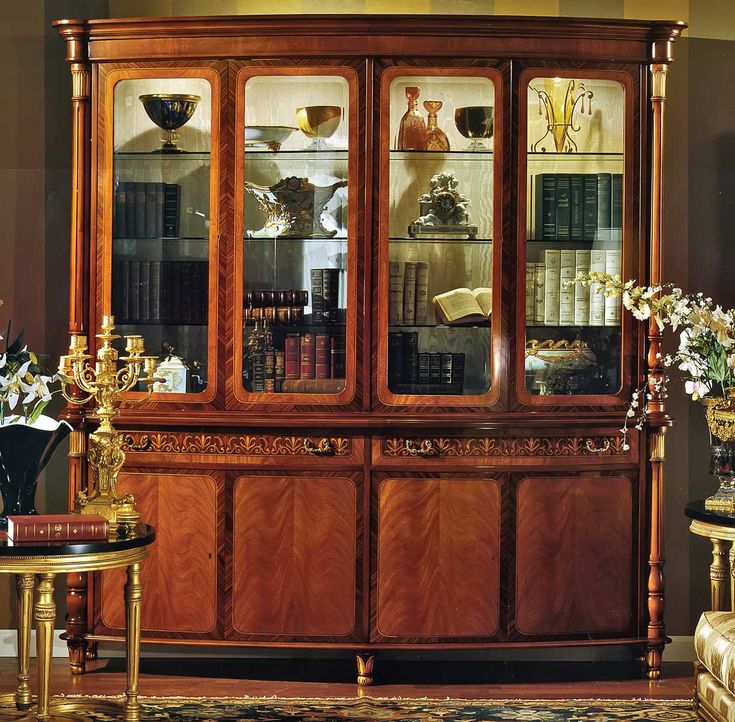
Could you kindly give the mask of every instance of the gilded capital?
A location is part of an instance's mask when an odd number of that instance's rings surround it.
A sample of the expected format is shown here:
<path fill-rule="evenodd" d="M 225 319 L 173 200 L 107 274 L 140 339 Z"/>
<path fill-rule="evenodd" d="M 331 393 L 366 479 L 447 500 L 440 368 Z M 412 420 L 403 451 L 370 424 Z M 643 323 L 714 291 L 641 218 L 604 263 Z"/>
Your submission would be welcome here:
<path fill-rule="evenodd" d="M 661 462 L 665 460 L 665 434 L 660 432 L 651 434 L 649 443 L 650 461 L 655 462 Z"/>
<path fill-rule="evenodd" d="M 90 74 L 88 66 L 82 63 L 71 63 L 72 85 L 72 99 L 90 98 L 91 89 Z"/>
<path fill-rule="evenodd" d="M 651 96 L 652 100 L 665 99 L 666 95 L 666 77 L 669 65 L 661 63 L 655 63 L 650 66 L 652 79 L 651 88 Z"/>

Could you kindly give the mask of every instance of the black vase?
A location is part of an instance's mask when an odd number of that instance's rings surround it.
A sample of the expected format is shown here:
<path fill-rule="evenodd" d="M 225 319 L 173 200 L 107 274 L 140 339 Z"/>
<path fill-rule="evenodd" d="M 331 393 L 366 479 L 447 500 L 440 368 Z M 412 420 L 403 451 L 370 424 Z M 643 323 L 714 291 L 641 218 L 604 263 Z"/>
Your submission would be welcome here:
<path fill-rule="evenodd" d="M 49 421 L 45 425 L 29 426 L 18 423 L 0 427 L 0 491 L 3 502 L 3 510 L 0 516 L 0 529 L 7 529 L 7 515 L 28 515 L 37 514 L 35 507 L 35 493 L 39 474 L 47 464 L 60 442 L 71 432 L 71 426 L 66 422 L 56 422 L 47 417 L 41 417 Z"/>

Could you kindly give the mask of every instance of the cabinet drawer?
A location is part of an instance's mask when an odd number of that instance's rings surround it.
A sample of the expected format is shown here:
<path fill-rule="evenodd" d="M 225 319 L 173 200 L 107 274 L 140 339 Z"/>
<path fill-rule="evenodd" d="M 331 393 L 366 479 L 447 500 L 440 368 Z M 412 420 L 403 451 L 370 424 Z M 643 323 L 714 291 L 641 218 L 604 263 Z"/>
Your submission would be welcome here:
<path fill-rule="evenodd" d="M 209 467 L 239 467 L 251 465 L 284 468 L 308 466 L 318 464 L 320 468 L 326 466 L 363 466 L 364 440 L 356 437 L 313 435 L 271 435 L 204 432 L 200 433 L 136 430 L 125 430 L 123 434 L 123 448 L 129 460 L 137 465 L 150 465 L 162 462 L 192 465 L 204 464 Z"/>
<path fill-rule="evenodd" d="M 563 465 L 566 459 L 576 467 L 597 466 L 602 462 L 606 465 L 629 465 L 638 462 L 637 436 L 630 434 L 629 439 L 630 448 L 625 450 L 622 437 L 618 429 L 602 429 L 589 433 L 574 433 L 506 434 L 475 436 L 402 436 L 378 437 L 372 439 L 372 466 L 383 468 L 401 468 L 418 463 L 427 468 L 456 467 L 495 468 L 548 466 L 550 458 Z"/>

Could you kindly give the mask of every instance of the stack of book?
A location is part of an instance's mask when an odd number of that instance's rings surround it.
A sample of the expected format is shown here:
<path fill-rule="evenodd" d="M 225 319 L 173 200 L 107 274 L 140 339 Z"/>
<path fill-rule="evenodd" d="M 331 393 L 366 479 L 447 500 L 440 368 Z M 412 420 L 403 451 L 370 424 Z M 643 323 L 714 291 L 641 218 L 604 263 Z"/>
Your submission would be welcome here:
<path fill-rule="evenodd" d="M 112 309 L 118 323 L 129 324 L 148 324 L 199 325 L 207 323 L 208 293 L 208 263 L 204 261 L 167 261 L 129 260 L 117 259 L 113 267 Z"/>
<path fill-rule="evenodd" d="M 345 381 L 345 336 L 337 335 L 306 333 L 290 333 L 285 336 L 284 348 L 255 348 L 247 362 L 245 385 L 251 392 L 272 393 L 338 393 L 344 389 Z"/>
<path fill-rule="evenodd" d="M 560 326 L 619 326 L 621 321 L 621 302 L 619 297 L 607 297 L 598 291 L 598 284 L 587 286 L 577 283 L 567 287 L 566 283 L 573 280 L 577 274 L 593 271 L 604 272 L 614 275 L 621 273 L 621 252 L 618 248 L 613 250 L 565 249 L 545 249 L 543 263 L 526 263 L 525 321 L 529 325 Z"/>
<path fill-rule="evenodd" d="M 391 261 L 389 265 L 389 325 L 394 326 L 406 325 L 410 326 L 415 325 L 419 326 L 428 324 L 429 320 L 428 291 L 428 281 L 429 267 L 427 262 Z"/>
<path fill-rule="evenodd" d="M 388 377 L 389 387 L 394 393 L 409 394 L 444 394 L 459 395 L 463 393 L 465 361 L 465 353 L 439 352 L 423 352 L 418 349 L 418 332 L 390 332 L 388 340 Z"/>
<path fill-rule="evenodd" d="M 340 269 L 334 268 L 312 268 L 310 273 L 311 277 L 312 323 L 337 323 L 339 319 L 339 301 Z"/>
<path fill-rule="evenodd" d="M 179 213 L 181 188 L 179 184 L 148 182 L 118 182 L 114 192 L 115 208 L 113 220 L 113 238 L 150 238 L 175 238 L 179 236 Z"/>
<path fill-rule="evenodd" d="M 544 173 L 535 176 L 531 191 L 534 197 L 528 206 L 535 209 L 533 231 L 535 240 L 579 241 L 613 241 L 622 239 L 623 203 L 623 174 L 609 173 L 579 174 Z"/>

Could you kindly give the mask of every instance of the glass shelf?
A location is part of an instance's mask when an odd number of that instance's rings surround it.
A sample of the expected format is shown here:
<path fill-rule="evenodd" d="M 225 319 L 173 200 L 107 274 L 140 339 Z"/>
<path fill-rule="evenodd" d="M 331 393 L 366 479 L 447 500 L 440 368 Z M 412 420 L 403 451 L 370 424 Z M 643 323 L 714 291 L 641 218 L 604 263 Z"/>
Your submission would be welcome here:
<path fill-rule="evenodd" d="M 305 149 L 299 150 L 287 150 L 273 151 L 260 149 L 252 150 L 246 147 L 245 152 L 246 160 L 265 161 L 291 160 L 295 159 L 301 160 L 313 160 L 321 162 L 325 162 L 330 160 L 343 161 L 347 161 L 349 152 L 345 149 L 331 149 L 318 151 Z"/>
<path fill-rule="evenodd" d="M 199 330 L 205 330 L 209 325 L 205 323 L 199 324 L 194 324 L 147 321 L 139 321 L 131 322 L 124 321 L 120 322 L 117 322 L 116 327 L 120 328 L 125 327 L 136 327 L 140 326 L 164 328 L 188 329 Z"/>
<path fill-rule="evenodd" d="M 530 330 L 543 330 L 559 332 L 562 331 L 567 332 L 571 331 L 586 332 L 594 331 L 595 332 L 601 332 L 606 331 L 608 332 L 620 330 L 620 325 L 611 326 L 597 326 L 587 325 L 583 326 L 575 325 L 566 325 L 562 326 L 556 325 L 530 324 L 526 324 L 526 328 Z"/>
<path fill-rule="evenodd" d="M 622 160 L 624 157 L 624 152 L 576 152 L 572 153 L 566 152 L 540 152 L 528 152 L 527 156 L 534 161 L 544 157 L 554 158 L 554 160 L 565 159 L 573 160 L 579 157 L 583 157 L 587 159 L 593 159 L 597 157 L 602 158 L 614 158 Z"/>
<path fill-rule="evenodd" d="M 263 237 L 252 237 L 244 235 L 242 240 L 249 242 L 266 242 L 281 241 L 304 242 L 312 242 L 325 243 L 338 241 L 339 242 L 346 243 L 348 238 L 344 236 L 322 237 L 297 237 L 285 236 Z"/>
<path fill-rule="evenodd" d="M 465 161 L 475 161 L 487 163 L 493 154 L 493 150 L 469 151 L 460 150 L 456 151 L 405 151 L 391 150 L 390 156 L 391 161 L 430 161 L 434 162 L 440 160 Z"/>
<path fill-rule="evenodd" d="M 430 329 L 442 330 L 442 331 L 459 329 L 460 330 L 469 330 L 486 329 L 490 327 L 490 322 L 489 321 L 485 323 L 471 322 L 473 323 L 444 324 L 392 324 L 388 326 L 392 330 L 421 329 L 425 328 Z"/>
<path fill-rule="evenodd" d="M 492 244 L 492 238 L 443 238 L 439 237 L 427 238 L 415 238 L 406 236 L 404 237 L 389 237 L 390 243 L 450 243 L 463 245 L 474 244 Z"/>
<path fill-rule="evenodd" d="M 526 239 L 527 244 L 546 244 L 556 248 L 563 248 L 567 246 L 580 246 L 583 248 L 598 245 L 606 247 L 617 248 L 621 245 L 622 239 L 611 240 L 613 239 L 578 240 L 537 239 L 536 239 Z"/>
<path fill-rule="evenodd" d="M 133 160 L 137 159 L 148 160 L 161 159 L 159 160 L 196 161 L 210 161 L 210 152 L 189 152 L 185 151 L 173 153 L 165 153 L 154 151 L 118 151 L 113 154 L 115 159 L 120 160 Z"/>
<path fill-rule="evenodd" d="M 141 238 L 125 236 L 123 237 L 114 237 L 112 241 L 137 241 L 170 242 L 195 241 L 208 243 L 210 238 L 206 237 L 197 236 L 155 237 L 149 237 Z"/>

